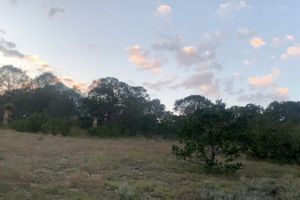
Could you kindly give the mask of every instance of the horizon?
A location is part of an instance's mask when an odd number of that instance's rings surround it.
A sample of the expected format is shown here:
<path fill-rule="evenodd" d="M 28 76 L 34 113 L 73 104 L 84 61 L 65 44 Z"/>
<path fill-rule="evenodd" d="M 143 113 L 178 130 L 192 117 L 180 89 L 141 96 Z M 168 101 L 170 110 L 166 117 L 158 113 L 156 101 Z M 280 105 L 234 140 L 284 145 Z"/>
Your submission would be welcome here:
<path fill-rule="evenodd" d="M 160 99 L 166 106 L 168 110 L 172 110 L 175 101 L 191 94 L 200 94 L 212 100 L 221 98 L 229 105 L 244 105 L 248 103 L 253 103 L 265 106 L 272 101 L 299 100 L 300 93 L 297 87 L 299 68 L 297 68 L 300 58 L 299 30 L 292 24 L 297 24 L 300 14 L 300 2 L 294 1 L 273 1 L 272 3 L 256 1 L 241 1 L 231 0 L 207 2 L 191 1 L 187 2 L 169 1 L 142 2 L 134 0 L 127 4 L 123 4 L 116 0 L 108 2 L 98 1 L 74 1 L 66 0 L 62 1 L 12 0 L 0 1 L 1 11 L 0 16 L 0 65 L 9 64 L 20 67 L 32 76 L 48 71 L 54 72 L 61 80 L 68 80 L 83 87 L 91 84 L 93 80 L 104 77 L 115 77 L 131 85 L 140 85 L 146 88 L 151 97 Z"/>

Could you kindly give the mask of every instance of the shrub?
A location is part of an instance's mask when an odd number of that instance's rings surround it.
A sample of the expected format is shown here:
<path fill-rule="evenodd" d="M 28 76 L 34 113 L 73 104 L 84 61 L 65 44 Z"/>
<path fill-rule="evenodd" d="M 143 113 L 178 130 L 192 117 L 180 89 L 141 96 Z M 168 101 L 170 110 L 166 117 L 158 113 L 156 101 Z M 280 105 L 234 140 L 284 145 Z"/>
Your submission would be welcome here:
<path fill-rule="evenodd" d="M 25 132 L 31 132 L 35 133 L 41 131 L 42 125 L 47 122 L 47 117 L 43 115 L 38 113 L 35 113 L 31 115 L 27 118 L 25 119 L 18 120 L 12 123 L 11 127 L 18 131 Z"/>
<path fill-rule="evenodd" d="M 60 134 L 61 134 L 65 136 L 69 134 L 71 129 L 71 124 L 68 120 L 62 119 L 48 119 L 47 122 L 42 125 L 41 129 L 43 133 Z"/>
<path fill-rule="evenodd" d="M 55 134 L 69 135 L 71 127 L 71 123 L 67 120 L 63 119 L 50 119 L 46 116 L 42 114 L 36 113 L 34 113 L 25 119 L 17 120 L 12 123 L 11 127 L 16 130 L 22 132 L 30 132 L 34 133 L 39 132 Z"/>
<path fill-rule="evenodd" d="M 300 126 L 296 126 L 292 124 L 288 123 L 278 123 L 274 124 L 270 123 L 258 123 L 253 129 L 251 137 L 252 141 L 248 154 L 255 157 L 262 159 L 267 159 L 276 161 L 282 163 L 295 163 L 300 164 Z"/>
<path fill-rule="evenodd" d="M 225 104 L 219 101 L 213 106 L 199 110 L 198 110 L 188 118 L 184 124 L 181 132 L 179 136 L 181 146 L 174 145 L 172 148 L 173 153 L 179 158 L 200 164 L 204 164 L 205 169 L 209 172 L 216 173 L 233 172 L 241 168 L 242 164 L 232 162 L 237 158 L 238 158 L 243 149 L 243 132 L 237 125 L 234 116 L 230 110 L 225 109 Z"/>
<path fill-rule="evenodd" d="M 100 126 L 96 128 L 92 128 L 89 130 L 90 134 L 94 135 L 98 137 L 115 137 L 119 136 L 126 134 L 128 134 L 126 130 L 124 133 L 124 134 L 123 133 L 121 129 L 117 126 L 101 125 L 103 126 Z"/>

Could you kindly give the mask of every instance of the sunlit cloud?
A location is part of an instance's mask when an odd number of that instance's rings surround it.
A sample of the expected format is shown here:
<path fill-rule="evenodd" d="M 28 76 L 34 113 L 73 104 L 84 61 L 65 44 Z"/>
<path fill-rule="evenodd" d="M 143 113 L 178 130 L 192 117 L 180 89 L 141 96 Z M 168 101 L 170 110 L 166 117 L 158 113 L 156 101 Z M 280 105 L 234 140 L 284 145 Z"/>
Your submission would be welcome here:
<path fill-rule="evenodd" d="M 281 58 L 285 60 L 292 58 L 300 58 L 300 46 L 292 46 L 288 48 L 285 53 L 281 55 Z"/>
<path fill-rule="evenodd" d="M 88 88 L 88 85 L 85 83 L 76 81 L 72 78 L 68 76 L 60 76 L 59 78 L 58 76 L 58 81 L 62 82 L 65 85 L 70 88 L 72 88 L 85 92 L 87 92 Z"/>
<path fill-rule="evenodd" d="M 274 79 L 278 77 L 281 73 L 281 71 L 277 69 L 273 69 L 271 74 L 270 74 L 263 76 L 257 76 L 249 77 L 248 79 L 249 83 L 251 86 L 260 87 L 265 87 L 273 85 Z"/>
<path fill-rule="evenodd" d="M 28 55 L 24 57 L 25 60 L 32 63 L 33 64 L 37 65 L 38 67 L 39 65 L 39 71 L 45 72 L 47 71 L 51 71 L 51 67 L 49 66 L 48 62 L 44 61 L 37 55 Z"/>
<path fill-rule="evenodd" d="M 289 94 L 289 89 L 286 87 L 281 87 L 277 89 L 278 94 L 282 96 L 288 96 Z"/>
<path fill-rule="evenodd" d="M 144 70 L 148 70 L 156 74 L 160 74 L 162 70 L 162 61 L 159 59 L 154 59 L 149 57 L 148 52 L 144 51 L 139 45 L 134 45 L 126 49 L 129 54 L 129 61 L 134 64 L 140 69 Z"/>
<path fill-rule="evenodd" d="M 265 45 L 266 45 L 266 43 L 263 39 L 259 37 L 257 37 L 253 38 L 250 42 L 251 46 L 255 48 L 259 48 Z"/>
<path fill-rule="evenodd" d="M 172 13 L 172 9 L 171 6 L 163 4 L 163 5 L 158 6 L 156 9 L 156 14 L 158 15 L 162 15 L 166 16 L 171 14 Z"/>
<path fill-rule="evenodd" d="M 191 46 L 187 46 L 182 48 L 182 52 L 187 55 L 195 55 L 197 50 L 196 47 Z"/>

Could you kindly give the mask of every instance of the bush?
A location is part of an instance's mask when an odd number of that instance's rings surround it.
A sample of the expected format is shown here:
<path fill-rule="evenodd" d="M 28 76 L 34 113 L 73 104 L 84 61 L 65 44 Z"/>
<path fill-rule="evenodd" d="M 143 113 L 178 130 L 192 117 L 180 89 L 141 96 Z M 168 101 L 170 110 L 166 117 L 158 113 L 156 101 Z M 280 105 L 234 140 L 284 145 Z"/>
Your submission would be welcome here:
<path fill-rule="evenodd" d="M 71 129 L 71 124 L 68 120 L 60 119 L 48 119 L 47 122 L 42 125 L 41 129 L 43 133 L 60 134 L 64 135 L 65 136 L 69 134 Z"/>
<path fill-rule="evenodd" d="M 27 118 L 25 119 L 18 120 L 12 123 L 11 127 L 18 131 L 25 132 L 31 132 L 35 133 L 41 131 L 43 124 L 47 122 L 47 117 L 43 115 L 38 113 L 35 113 L 31 115 Z"/>
<path fill-rule="evenodd" d="M 256 126 L 253 130 L 251 135 L 252 141 L 249 152 L 249 155 L 257 158 L 273 160 L 282 163 L 287 163 L 291 164 L 295 163 L 300 164 L 300 126 L 296 126 L 292 124 L 288 123 L 281 123 L 273 124 L 261 123 Z"/>
<path fill-rule="evenodd" d="M 57 134 L 68 135 L 70 132 L 71 127 L 71 123 L 67 120 L 63 119 L 50 119 L 46 116 L 42 114 L 36 113 L 32 114 L 28 118 L 15 121 L 11 124 L 11 127 L 16 130 L 22 132 L 30 132 L 34 133 L 41 132 L 46 133 Z"/>
<path fill-rule="evenodd" d="M 117 126 L 116 126 L 103 125 L 96 128 L 92 128 L 89 130 L 90 134 L 94 135 L 98 137 L 113 137 L 124 136 L 124 134 L 128 134 L 127 131 L 123 131 Z"/>

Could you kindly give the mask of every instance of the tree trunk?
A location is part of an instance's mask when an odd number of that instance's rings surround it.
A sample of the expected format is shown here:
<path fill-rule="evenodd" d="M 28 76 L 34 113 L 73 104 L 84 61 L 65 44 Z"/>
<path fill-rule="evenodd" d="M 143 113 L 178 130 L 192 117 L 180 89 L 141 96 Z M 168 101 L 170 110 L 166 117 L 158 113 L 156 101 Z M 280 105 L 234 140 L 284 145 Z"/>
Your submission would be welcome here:
<path fill-rule="evenodd" d="M 11 115 L 11 111 L 9 110 L 4 110 L 3 123 L 4 125 L 8 125 L 10 120 Z"/>
<path fill-rule="evenodd" d="M 93 120 L 93 128 L 97 128 L 98 124 L 98 120 L 97 117 L 94 117 Z"/>

